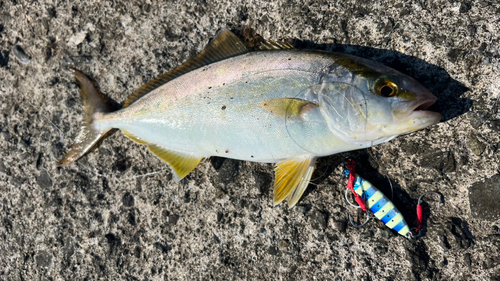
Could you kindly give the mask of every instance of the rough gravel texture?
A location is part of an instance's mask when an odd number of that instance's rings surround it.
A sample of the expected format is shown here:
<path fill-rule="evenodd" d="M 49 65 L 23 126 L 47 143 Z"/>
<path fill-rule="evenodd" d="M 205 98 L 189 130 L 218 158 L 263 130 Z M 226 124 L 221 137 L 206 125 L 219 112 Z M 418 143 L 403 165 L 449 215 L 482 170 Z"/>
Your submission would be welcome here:
<path fill-rule="evenodd" d="M 178 1 L 171 3 L 144 1 L 0 1 L 0 280 L 389 280 L 500 280 L 500 188 L 498 184 L 500 169 L 500 74 L 500 3 L 494 0 L 472 1 L 435 0 L 431 1 L 302 1 Z M 400 137 L 390 142 L 370 149 L 321 158 L 308 191 L 296 207 L 289 211 L 285 204 L 272 207 L 273 165 L 218 159 L 204 160 L 197 169 L 179 183 L 175 183 L 168 168 L 142 146 L 134 143 L 119 132 L 112 134 L 94 151 L 67 168 L 57 168 L 54 163 L 64 155 L 77 135 L 83 111 L 77 87 L 68 67 L 77 67 L 94 79 L 104 94 L 121 104 L 134 89 L 194 56 L 223 28 L 238 30 L 245 25 L 251 26 L 265 38 L 283 40 L 292 39 L 296 47 L 333 50 L 357 55 L 384 63 L 414 77 L 440 98 L 433 109 L 443 114 L 442 122 L 428 129 Z M 427 191 L 440 191 L 446 204 L 436 211 L 436 197 L 429 196 L 424 199 L 425 237 L 411 242 L 389 230 L 381 222 L 373 221 L 360 230 L 348 224 L 348 213 L 359 223 L 365 217 L 349 207 L 343 198 L 345 183 L 340 177 L 342 160 L 353 157 L 358 162 L 358 172 L 385 192 L 390 194 L 388 178 L 394 187 L 394 201 L 411 226 L 416 224 L 414 211 L 417 197 Z"/>

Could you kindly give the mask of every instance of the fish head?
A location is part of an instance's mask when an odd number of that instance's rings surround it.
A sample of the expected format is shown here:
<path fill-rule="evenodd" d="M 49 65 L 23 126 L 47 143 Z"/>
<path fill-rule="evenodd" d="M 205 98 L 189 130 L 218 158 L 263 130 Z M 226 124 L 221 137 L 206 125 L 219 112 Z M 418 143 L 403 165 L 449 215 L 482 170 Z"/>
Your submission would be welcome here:
<path fill-rule="evenodd" d="M 321 111 L 331 131 L 346 142 L 355 143 L 362 147 L 372 146 L 392 139 L 399 135 L 419 130 L 439 122 L 442 116 L 438 113 L 424 110 L 436 102 L 437 98 L 429 91 L 414 79 L 393 69 L 375 62 L 347 55 L 342 64 L 335 64 L 323 78 L 316 91 Z"/>

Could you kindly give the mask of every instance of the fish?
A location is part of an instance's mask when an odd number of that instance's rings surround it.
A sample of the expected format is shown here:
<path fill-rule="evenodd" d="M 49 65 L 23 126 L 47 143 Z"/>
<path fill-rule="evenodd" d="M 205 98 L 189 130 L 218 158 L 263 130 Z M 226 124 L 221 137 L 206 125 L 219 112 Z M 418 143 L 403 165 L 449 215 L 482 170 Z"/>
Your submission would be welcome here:
<path fill-rule="evenodd" d="M 290 209 L 296 205 L 309 183 L 318 158 L 342 152 L 366 148 L 389 141 L 400 135 L 419 130 L 437 123 L 441 118 L 440 113 L 424 110 L 436 102 L 436 97 L 414 79 L 393 69 L 373 61 L 345 54 L 315 50 L 296 49 L 289 43 L 264 39 L 256 48 L 251 49 L 237 36 L 229 30 L 223 30 L 205 49 L 192 59 L 142 86 L 130 95 L 120 110 L 115 110 L 87 76 L 75 68 L 74 73 L 84 105 L 84 120 L 79 134 L 67 154 L 58 162 L 59 166 L 68 166 L 89 151 L 112 129 L 118 129 L 131 140 L 146 146 L 150 152 L 167 163 L 177 181 L 187 176 L 203 159 L 215 156 L 247 161 L 275 164 L 274 206 L 286 200 Z"/>

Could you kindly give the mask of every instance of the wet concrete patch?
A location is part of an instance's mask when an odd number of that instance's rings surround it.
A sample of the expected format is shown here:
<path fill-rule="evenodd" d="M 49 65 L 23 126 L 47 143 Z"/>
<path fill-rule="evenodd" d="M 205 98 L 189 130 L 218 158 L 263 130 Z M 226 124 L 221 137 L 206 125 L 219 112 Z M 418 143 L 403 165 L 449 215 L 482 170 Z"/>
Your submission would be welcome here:
<path fill-rule="evenodd" d="M 469 189 L 469 193 L 470 207 L 472 213 L 475 218 L 483 220 L 494 221 L 500 218 L 500 173 L 483 181 L 474 183 Z"/>

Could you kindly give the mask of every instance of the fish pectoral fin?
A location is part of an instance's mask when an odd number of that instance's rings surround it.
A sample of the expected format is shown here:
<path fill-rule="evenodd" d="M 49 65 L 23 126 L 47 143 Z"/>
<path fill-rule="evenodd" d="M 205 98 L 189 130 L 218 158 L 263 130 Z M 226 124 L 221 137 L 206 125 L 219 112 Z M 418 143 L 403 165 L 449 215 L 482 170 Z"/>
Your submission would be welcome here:
<path fill-rule="evenodd" d="M 316 158 L 309 155 L 303 156 L 291 159 L 278 163 L 275 168 L 274 198 L 274 205 L 277 205 L 285 199 L 288 201 L 289 208 L 292 208 L 299 200 L 308 185 L 312 175 Z"/>
<path fill-rule="evenodd" d="M 203 157 L 193 155 L 186 153 L 165 149 L 155 145 L 149 145 L 148 148 L 151 152 L 159 158 L 168 163 L 172 170 L 174 174 L 176 182 L 180 181 L 180 180 L 186 176 L 193 170 L 194 170 L 199 163 L 203 158 Z"/>
<path fill-rule="evenodd" d="M 311 109 L 317 106 L 317 104 L 309 101 L 300 99 L 292 98 L 275 98 L 277 99 L 272 99 L 261 102 L 259 106 L 264 110 L 279 118 L 284 119 L 300 116 Z"/>

